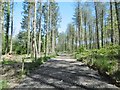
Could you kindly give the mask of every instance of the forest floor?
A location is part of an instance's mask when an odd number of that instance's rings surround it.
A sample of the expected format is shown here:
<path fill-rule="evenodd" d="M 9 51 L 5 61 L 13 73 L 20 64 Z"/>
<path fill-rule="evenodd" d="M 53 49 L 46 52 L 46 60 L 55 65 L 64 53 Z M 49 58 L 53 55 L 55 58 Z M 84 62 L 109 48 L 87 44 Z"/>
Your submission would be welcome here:
<path fill-rule="evenodd" d="M 76 61 L 76 59 L 71 59 L 71 57 L 70 56 L 62 55 L 60 56 L 55 57 L 57 58 L 53 58 L 49 60 L 45 63 L 40 66 L 35 70 L 33 71 L 24 78 L 16 88 L 52 88 L 52 89 L 53 90 L 53 88 L 57 89 L 68 89 L 66 90 L 73 88 L 85 90 L 87 89 L 92 90 L 98 88 L 103 89 L 101 88 L 106 88 L 111 90 L 112 89 L 119 89 L 119 88 L 112 84 L 110 84 L 109 80 L 99 74 L 98 71 L 91 69 L 86 65 L 84 63 Z"/>
<path fill-rule="evenodd" d="M 19 74 L 19 73 L 21 70 L 22 65 L 21 67 L 22 63 L 22 57 L 25 57 L 22 55 L 3 55 L 2 57 L 6 58 L 5 59 L 5 64 L 2 64 L 2 60 L 0 63 L 0 81 L 6 81 L 7 83 L 7 85 L 5 85 L 5 88 L 12 88 L 18 85 L 19 85 L 19 83 L 22 79 Z"/>

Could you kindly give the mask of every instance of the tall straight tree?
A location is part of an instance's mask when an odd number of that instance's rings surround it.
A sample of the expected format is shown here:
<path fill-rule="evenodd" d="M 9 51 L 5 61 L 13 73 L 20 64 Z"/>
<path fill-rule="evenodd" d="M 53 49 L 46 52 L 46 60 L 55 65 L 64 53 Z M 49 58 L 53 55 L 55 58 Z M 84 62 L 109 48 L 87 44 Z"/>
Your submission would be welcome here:
<path fill-rule="evenodd" d="M 86 50 L 87 48 L 87 15 L 86 17 L 87 14 L 85 12 L 84 16 L 84 20 L 85 32 L 84 39 Z M 86 15 L 85 16 L 85 14 L 86 14 Z"/>
<path fill-rule="evenodd" d="M 9 2 L 6 2 L 5 8 L 6 8 L 5 12 L 6 16 L 5 15 L 6 23 L 5 22 L 6 29 L 6 33 L 5 40 L 6 38 L 5 47 L 5 53 L 8 53 L 9 47 L 9 33 L 10 21 L 10 0 L 7 1 Z"/>
<path fill-rule="evenodd" d="M 96 21 L 96 32 L 97 36 L 96 34 L 97 38 L 96 37 L 97 40 L 97 48 L 100 49 L 99 39 L 99 35 L 98 24 L 98 11 L 97 6 L 97 2 L 94 2 L 95 9 Z"/>
<path fill-rule="evenodd" d="M 113 45 L 113 34 L 114 36 L 113 29 L 113 20 L 112 7 L 112 0 L 110 0 L 110 12 L 111 16 L 110 14 L 111 18 L 111 42 Z"/>
<path fill-rule="evenodd" d="M 49 7 L 50 9 L 49 4 L 50 3 L 49 0 L 47 0 L 47 19 L 46 32 L 46 51 L 45 49 L 46 53 L 45 52 L 46 55 L 44 56 L 48 55 L 49 51 L 49 46 L 48 43 L 49 45 L 48 41 L 49 41 L 48 37 L 49 33 L 48 34 L 49 28 Z"/>
<path fill-rule="evenodd" d="M 117 0 L 115 0 L 115 3 L 116 13 L 118 25 L 119 38 L 119 46 L 120 44 L 120 2 L 117 2 Z"/>
<path fill-rule="evenodd" d="M 52 53 L 55 54 L 55 50 L 56 40 L 57 32 L 60 19 L 59 12 L 59 8 L 58 3 L 57 3 L 53 0 L 51 0 L 50 5 L 50 9 L 52 10 L 48 10 L 51 12 L 51 16 L 50 14 L 51 18 L 50 16 L 51 24 L 50 22 L 51 28 L 52 36 L 51 34 L 52 38 L 51 41 L 52 39 Z"/>
<path fill-rule="evenodd" d="M 89 22 L 89 49 L 93 48 L 92 47 L 92 44 L 91 46 L 92 42 L 92 35 L 91 24 Z"/>
<path fill-rule="evenodd" d="M 1 60 L 2 52 L 2 25 L 3 19 L 2 15 L 3 17 L 2 12 L 3 12 L 2 7 L 3 6 L 2 3 L 3 5 L 2 0 L 0 0 L 0 58 Z"/>
<path fill-rule="evenodd" d="M 80 1 L 78 1 L 77 4 L 77 15 L 78 13 L 77 17 L 78 21 L 77 19 L 78 27 L 78 36 L 79 48 L 81 43 L 80 39 L 80 35 L 81 29 L 80 31 L 81 27 L 80 29 L 81 25 L 81 22 L 80 24 L 81 20 L 80 9 Z"/>
<path fill-rule="evenodd" d="M 49 22 L 48 24 L 49 20 L 48 22 L 49 18 L 49 16 L 48 18 L 49 14 L 48 9 L 49 11 L 48 5 L 49 1 L 48 1 L 46 2 L 45 2 L 42 9 L 44 21 L 44 49 L 45 57 L 48 53 L 48 28 Z"/>
<path fill-rule="evenodd" d="M 29 0 L 25 0 L 23 3 L 23 9 L 24 11 L 22 13 L 23 16 L 21 24 L 21 28 L 26 31 L 27 31 L 27 43 L 24 45 L 27 45 L 27 54 L 28 56 L 31 52 L 31 57 L 33 54 L 32 55 L 33 51 L 32 53 L 33 46 L 33 41 L 32 37 L 33 35 L 33 31 L 30 32 L 30 29 L 34 30 L 33 29 L 33 20 L 34 14 L 31 14 L 34 9 L 34 3 L 32 2 L 27 1 Z M 31 44 L 30 42 L 31 39 Z M 31 34 L 30 35 L 30 33 L 31 33 Z"/>
<path fill-rule="evenodd" d="M 14 4 L 14 0 L 12 0 L 11 8 L 12 6 L 11 11 L 11 32 L 10 45 L 10 54 L 12 53 L 12 49 L 13 45 L 12 47 L 13 39 L 12 41 L 13 33 L 13 12 Z"/>
<path fill-rule="evenodd" d="M 34 46 L 33 50 L 34 48 L 34 57 L 36 61 L 37 57 L 37 49 L 36 36 L 36 0 L 34 0 L 34 12 L 33 25 L 33 29 L 34 35 L 33 36 Z"/>
<path fill-rule="evenodd" d="M 103 22 L 104 18 L 103 20 L 104 14 L 103 10 L 102 9 L 101 16 L 101 45 L 103 48 L 103 26 L 104 20 Z"/>
<path fill-rule="evenodd" d="M 30 53 L 30 20 L 31 14 L 30 16 L 31 12 L 30 14 L 31 6 L 30 2 L 29 1 L 28 10 L 28 29 L 27 27 L 28 31 L 27 29 L 28 35 L 27 39 L 28 37 L 27 45 L 27 55 L 31 54 Z"/>
<path fill-rule="evenodd" d="M 42 24 L 41 26 L 42 16 L 42 2 L 41 1 L 37 4 L 39 4 L 39 10 L 38 8 L 39 16 L 39 33 L 38 37 L 39 35 L 38 46 L 38 53 L 40 57 L 41 49 L 41 42 L 42 44 L 41 35 L 41 31 L 42 29 L 41 28 Z"/>
<path fill-rule="evenodd" d="M 81 16 L 82 12 L 80 5 L 81 5 L 80 0 L 77 0 L 75 10 L 74 18 L 73 18 L 75 26 L 76 24 L 76 28 L 77 34 L 76 32 L 77 38 L 76 36 L 77 40 L 76 38 L 77 41 L 75 42 L 79 43 L 77 45 L 79 46 L 76 46 L 76 48 L 81 45 L 81 39 L 80 41 L 81 37 L 81 25 L 82 27 L 81 22 L 82 18 L 81 20 L 82 16 L 81 18 L 82 14 Z"/>

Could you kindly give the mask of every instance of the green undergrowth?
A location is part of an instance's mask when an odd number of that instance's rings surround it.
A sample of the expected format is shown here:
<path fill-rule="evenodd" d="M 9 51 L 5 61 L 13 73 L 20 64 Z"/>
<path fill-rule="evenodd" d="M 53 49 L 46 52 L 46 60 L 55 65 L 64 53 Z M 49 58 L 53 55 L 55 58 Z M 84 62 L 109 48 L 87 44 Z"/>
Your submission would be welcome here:
<path fill-rule="evenodd" d="M 81 61 L 88 65 L 89 66 L 100 71 L 109 75 L 115 78 L 120 81 L 120 70 L 118 60 L 119 62 L 120 56 L 120 46 L 116 45 L 109 45 L 111 46 L 107 46 L 98 50 L 98 49 L 87 50 L 82 47 L 76 52 L 73 54 L 75 58 L 79 61 Z"/>
<path fill-rule="evenodd" d="M 29 63 L 24 63 L 26 64 L 25 67 L 26 65 L 25 69 L 27 69 L 24 71 L 32 70 L 36 68 L 51 58 L 50 56 L 45 56 L 47 57 L 41 57 L 36 60 L 32 60 L 34 61 Z"/>
<path fill-rule="evenodd" d="M 6 80 L 0 80 L 0 90 L 5 90 L 5 88 L 8 88 L 8 85 Z"/>
<path fill-rule="evenodd" d="M 2 61 L 1 63 L 5 65 L 14 64 L 16 63 L 16 61 L 6 60 Z"/>

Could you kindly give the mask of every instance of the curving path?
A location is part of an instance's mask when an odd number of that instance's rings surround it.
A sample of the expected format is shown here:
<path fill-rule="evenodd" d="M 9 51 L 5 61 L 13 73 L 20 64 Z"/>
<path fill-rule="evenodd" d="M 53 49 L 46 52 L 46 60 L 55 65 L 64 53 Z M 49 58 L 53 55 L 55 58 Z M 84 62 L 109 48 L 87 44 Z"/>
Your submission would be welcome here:
<path fill-rule="evenodd" d="M 114 85 L 108 83 L 103 77 L 99 75 L 97 71 L 90 69 L 89 67 L 82 63 L 77 61 L 74 59 L 70 59 L 70 57 L 65 55 L 61 55 L 61 56 L 54 58 L 48 61 L 44 64 L 40 66 L 37 70 L 34 71 L 23 80 L 20 85 L 15 88 L 51 88 L 51 90 L 53 90 L 53 87 L 56 90 L 58 89 L 63 90 L 72 90 L 72 88 L 75 88 L 75 90 L 91 90 L 95 89 L 95 90 L 99 88 L 101 89 L 105 88 L 105 90 L 109 89 L 111 90 L 111 89 L 115 90 L 120 89 Z"/>

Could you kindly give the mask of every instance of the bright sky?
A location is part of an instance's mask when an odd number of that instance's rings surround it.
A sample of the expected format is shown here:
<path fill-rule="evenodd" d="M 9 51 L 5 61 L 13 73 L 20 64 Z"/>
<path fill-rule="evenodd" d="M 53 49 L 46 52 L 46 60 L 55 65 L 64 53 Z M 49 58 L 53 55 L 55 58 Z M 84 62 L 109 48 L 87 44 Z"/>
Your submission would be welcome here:
<path fill-rule="evenodd" d="M 72 22 L 72 18 L 74 13 L 74 7 L 75 3 L 73 2 L 58 2 L 58 4 L 60 8 L 60 14 L 62 19 L 60 25 L 59 32 L 62 32 L 66 30 L 67 26 L 68 23 Z M 20 22 L 22 21 L 22 17 L 21 13 L 23 10 L 22 2 L 15 2 L 14 6 L 15 4 L 14 9 L 14 35 L 18 34 L 21 29 L 21 25 Z"/>

